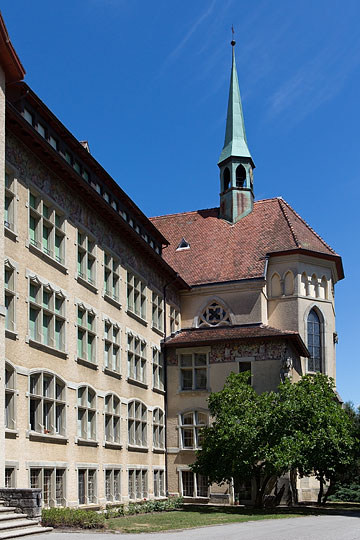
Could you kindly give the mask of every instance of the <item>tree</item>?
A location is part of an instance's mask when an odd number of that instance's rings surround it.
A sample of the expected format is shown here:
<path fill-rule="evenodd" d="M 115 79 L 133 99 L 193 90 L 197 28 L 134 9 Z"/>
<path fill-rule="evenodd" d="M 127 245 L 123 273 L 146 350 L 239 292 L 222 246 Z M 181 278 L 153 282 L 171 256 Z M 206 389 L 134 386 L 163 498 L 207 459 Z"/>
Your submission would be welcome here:
<path fill-rule="evenodd" d="M 248 383 L 249 373 L 229 375 L 222 391 L 209 395 L 209 410 L 214 422 L 210 427 L 204 428 L 202 449 L 197 452 L 197 461 L 191 468 L 196 472 L 208 477 L 210 483 L 231 482 L 233 478 L 254 479 L 256 484 L 255 506 L 263 507 L 266 496 L 272 490 L 278 478 L 294 468 L 302 475 L 315 474 L 323 487 L 325 480 L 331 480 L 340 467 L 349 465 L 354 442 L 352 427 L 352 423 L 335 398 L 332 380 L 323 375 L 307 375 L 298 382 L 293 384 L 287 380 L 279 386 L 278 392 L 268 392 L 258 395 Z"/>

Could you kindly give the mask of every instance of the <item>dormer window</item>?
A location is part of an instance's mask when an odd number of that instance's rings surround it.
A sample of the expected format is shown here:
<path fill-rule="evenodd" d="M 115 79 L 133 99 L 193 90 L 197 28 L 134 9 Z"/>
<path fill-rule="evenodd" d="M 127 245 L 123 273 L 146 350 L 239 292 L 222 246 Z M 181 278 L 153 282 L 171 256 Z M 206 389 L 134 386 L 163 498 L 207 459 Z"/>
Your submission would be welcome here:
<path fill-rule="evenodd" d="M 222 305 L 217 302 L 211 302 L 206 308 L 202 314 L 199 318 L 199 327 L 206 326 L 214 326 L 231 325 L 231 322 L 229 314 Z"/>
<path fill-rule="evenodd" d="M 190 243 L 185 240 L 183 237 L 179 244 L 176 251 L 188 249 L 190 249 Z"/>

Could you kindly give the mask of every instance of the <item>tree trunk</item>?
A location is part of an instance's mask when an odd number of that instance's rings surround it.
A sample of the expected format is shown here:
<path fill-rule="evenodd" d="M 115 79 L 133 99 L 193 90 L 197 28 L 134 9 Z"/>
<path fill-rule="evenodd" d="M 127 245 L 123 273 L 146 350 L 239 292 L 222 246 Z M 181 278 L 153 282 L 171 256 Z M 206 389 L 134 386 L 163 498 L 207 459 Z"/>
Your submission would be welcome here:
<path fill-rule="evenodd" d="M 317 501 L 318 505 L 320 505 L 322 504 L 322 500 L 324 488 L 324 484 L 323 475 L 321 474 L 319 479 L 320 485 Z"/>
<path fill-rule="evenodd" d="M 332 480 L 330 480 L 330 484 L 326 492 L 323 497 L 322 504 L 325 505 L 329 496 L 333 494 L 335 492 L 337 484 L 336 485 L 336 481 Z"/>

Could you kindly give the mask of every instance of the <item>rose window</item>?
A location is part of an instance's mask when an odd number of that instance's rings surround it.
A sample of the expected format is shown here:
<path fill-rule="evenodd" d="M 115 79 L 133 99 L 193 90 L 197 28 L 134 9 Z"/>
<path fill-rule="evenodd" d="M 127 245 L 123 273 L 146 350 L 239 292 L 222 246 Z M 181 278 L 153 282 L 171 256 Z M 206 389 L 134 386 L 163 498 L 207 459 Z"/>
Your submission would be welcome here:
<path fill-rule="evenodd" d="M 220 304 L 216 302 L 212 302 L 212 303 L 208 305 L 200 317 L 199 326 L 211 326 L 230 325 L 231 323 L 229 315 L 227 311 Z"/>

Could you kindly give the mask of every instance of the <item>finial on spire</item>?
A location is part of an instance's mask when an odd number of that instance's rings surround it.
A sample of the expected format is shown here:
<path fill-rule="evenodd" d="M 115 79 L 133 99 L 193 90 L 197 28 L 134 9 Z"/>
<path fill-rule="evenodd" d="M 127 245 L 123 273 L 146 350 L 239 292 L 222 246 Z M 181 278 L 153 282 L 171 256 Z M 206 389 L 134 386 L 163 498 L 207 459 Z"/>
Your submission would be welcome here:
<path fill-rule="evenodd" d="M 232 47 L 234 47 L 236 43 L 236 41 L 234 39 L 234 29 L 233 24 L 231 28 L 232 32 L 232 39 L 231 43 Z"/>

